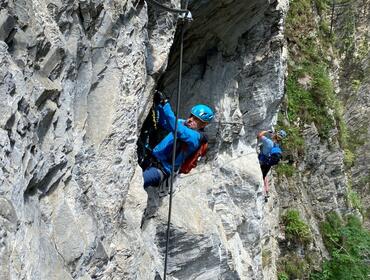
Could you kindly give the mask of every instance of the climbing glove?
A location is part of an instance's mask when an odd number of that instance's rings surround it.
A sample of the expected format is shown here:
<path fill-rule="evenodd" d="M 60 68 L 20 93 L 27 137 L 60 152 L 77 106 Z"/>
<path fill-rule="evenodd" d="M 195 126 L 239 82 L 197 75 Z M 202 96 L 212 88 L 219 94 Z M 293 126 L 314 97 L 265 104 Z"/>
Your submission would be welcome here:
<path fill-rule="evenodd" d="M 159 104 L 163 105 L 169 101 L 165 94 L 157 90 L 156 90 L 154 94 L 154 98 L 153 100 L 155 105 L 159 105 Z"/>

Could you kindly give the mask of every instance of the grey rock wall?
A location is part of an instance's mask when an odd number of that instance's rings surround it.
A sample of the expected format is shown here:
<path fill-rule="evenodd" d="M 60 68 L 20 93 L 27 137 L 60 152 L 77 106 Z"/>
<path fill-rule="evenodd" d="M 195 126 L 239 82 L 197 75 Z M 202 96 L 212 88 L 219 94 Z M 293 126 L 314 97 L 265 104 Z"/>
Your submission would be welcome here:
<path fill-rule="evenodd" d="M 340 215 L 346 215 L 349 211 L 347 203 L 347 193 L 348 179 L 345 172 L 344 163 L 344 154 L 335 137 L 333 137 L 331 142 L 322 141 L 314 124 L 309 126 L 306 125 L 303 131 L 304 141 L 304 156 L 301 161 L 297 162 L 295 167 L 298 171 L 290 178 L 282 177 L 274 182 L 277 193 L 275 200 L 279 204 L 280 216 L 284 215 L 286 209 L 297 209 L 301 217 L 310 228 L 312 239 L 309 245 L 304 248 L 298 248 L 296 252 L 299 255 L 315 256 L 311 261 L 312 267 L 320 267 L 321 259 L 329 256 L 323 242 L 320 230 L 320 223 L 325 220 L 327 213 L 336 212 Z M 280 228 L 280 234 L 275 234 L 285 250 L 286 242 L 284 234 L 284 228 Z M 337 131 L 332 131 L 333 136 L 337 134 Z M 288 252 L 284 252 L 290 254 L 288 247 Z"/>
<path fill-rule="evenodd" d="M 176 16 L 149 8 L 144 1 L 87 0 L 33 1 L 14 0 L 1 2 L 0 21 L 0 227 L 0 279 L 162 279 L 168 196 L 156 200 L 157 207 L 150 217 L 144 214 L 147 203 L 147 194 L 142 187 L 142 173 L 137 164 L 136 142 L 143 122 L 151 108 L 151 95 L 160 77 L 161 85 L 168 94 L 174 93 L 177 55 L 175 43 L 168 69 L 169 52 L 174 40 L 176 24 Z M 176 182 L 169 259 L 169 272 L 172 279 L 262 279 L 261 244 L 265 237 L 262 224 L 264 218 L 261 194 L 261 177 L 255 149 L 257 130 L 273 124 L 282 97 L 285 67 L 285 51 L 282 33 L 287 1 L 254 1 L 246 3 L 230 1 L 190 1 L 194 19 L 186 32 L 185 62 L 182 110 L 179 115 L 184 117 L 191 106 L 198 102 L 209 103 L 216 111 L 216 120 L 208 129 L 211 145 L 208 159 L 189 175 L 179 177 Z M 164 1 L 168 5 L 179 6 L 179 1 Z M 156 198 L 156 191 L 151 190 L 149 200 Z"/>
<path fill-rule="evenodd" d="M 123 211 L 130 183 L 134 175 L 136 163 L 136 142 L 140 123 L 149 107 L 149 95 L 156 83 L 152 75 L 161 73 L 166 66 L 170 43 L 163 45 L 163 39 L 171 42 L 174 34 L 176 21 L 172 15 L 162 14 L 166 23 L 149 24 L 146 3 L 130 1 L 9 1 L 1 10 L 1 46 L 0 54 L 1 66 L 1 184 L 0 193 L 3 212 L 1 216 L 2 240 L 1 263 L 2 279 L 79 279 L 102 278 L 133 279 L 136 274 L 139 279 L 151 278 L 152 272 L 144 273 L 145 267 L 138 268 L 140 256 L 147 251 L 142 241 L 140 247 L 130 242 L 130 238 L 140 243 L 136 236 L 128 236 L 129 230 L 125 229 Z M 162 53 L 155 54 L 150 50 L 161 47 Z M 159 35 L 157 30 L 166 30 Z M 133 257 L 136 263 L 129 264 Z M 155 60 L 155 69 L 151 66 Z"/>
<path fill-rule="evenodd" d="M 363 214 L 365 225 L 369 230 L 370 226 L 369 215 L 370 211 L 368 202 L 370 198 L 370 167 L 369 163 L 370 159 L 370 148 L 368 140 L 370 136 L 370 129 L 369 125 L 370 121 L 370 81 L 365 81 L 360 87 L 354 96 L 356 96 L 347 103 L 347 110 L 345 116 L 348 124 L 351 129 L 351 134 L 357 145 L 354 156 L 354 162 L 351 168 L 351 176 L 353 188 L 359 195 L 361 197 L 363 208 Z M 370 69 L 368 65 L 366 69 Z"/>
<path fill-rule="evenodd" d="M 185 34 L 183 91 L 180 117 L 186 117 L 191 107 L 198 103 L 210 104 L 216 111 L 216 119 L 207 129 L 211 146 L 205 166 L 178 180 L 179 193 L 174 197 L 174 212 L 182 216 L 183 222 L 174 223 L 174 231 L 184 228 L 191 232 L 192 222 L 187 220 L 187 211 L 193 211 L 198 219 L 201 212 L 197 208 L 185 211 L 182 207 L 189 207 L 189 203 L 202 206 L 206 201 L 204 217 L 210 221 L 214 228 L 203 229 L 207 224 L 202 226 L 202 236 L 217 230 L 223 238 L 209 240 L 205 246 L 216 261 L 209 258 L 210 264 L 203 264 L 210 268 L 202 274 L 179 267 L 178 263 L 183 263 L 186 259 L 192 262 L 204 263 L 204 256 L 200 252 L 198 257 L 190 256 L 186 253 L 188 248 L 187 241 L 174 239 L 177 248 L 173 254 L 174 261 L 169 264 L 175 276 L 180 275 L 180 279 L 216 279 L 217 275 L 221 275 L 221 279 L 262 279 L 262 245 L 269 237 L 270 232 L 263 230 L 262 225 L 265 218 L 262 199 L 261 175 L 256 155 L 256 134 L 259 129 L 270 127 L 274 121 L 283 95 L 286 53 L 282 34 L 284 14 L 287 8 L 285 1 L 272 3 L 250 2 L 246 5 L 236 2 L 238 13 L 216 7 L 214 13 L 201 14 L 202 6 L 194 12 L 195 19 Z M 163 78 L 162 86 L 175 105 L 176 82 L 175 77 L 178 56 L 175 52 L 170 59 L 170 65 Z M 221 26 L 225 26 L 229 22 L 235 22 L 235 27 L 223 33 Z M 276 269 L 265 274 L 265 279 L 275 279 Z M 165 221 L 166 212 L 159 212 L 155 219 Z M 265 222 L 272 227 L 277 223 L 276 218 Z M 183 276 L 183 270 L 187 270 L 188 277 Z M 206 34 L 206 41 L 199 34 Z M 183 201 L 182 195 L 189 198 Z M 207 275 L 212 268 L 213 274 Z M 251 22 L 246 22 L 247 17 Z"/>
<path fill-rule="evenodd" d="M 353 189 L 358 193 L 362 200 L 364 221 L 367 228 L 370 229 L 370 222 L 369 215 L 370 211 L 368 202 L 370 198 L 370 154 L 369 149 L 370 125 L 370 81 L 369 77 L 370 71 L 370 44 L 368 39 L 370 35 L 370 1 L 360 1 L 356 3 L 356 23 L 354 33 L 354 43 L 353 52 L 344 59 L 342 69 L 342 76 L 339 93 L 344 100 L 345 108 L 345 119 L 350 131 L 350 137 L 354 152 L 354 161 L 350 170 Z"/>
<path fill-rule="evenodd" d="M 282 271 L 292 264 L 300 265 L 299 274 L 308 276 L 309 270 L 322 270 L 322 260 L 329 257 L 323 242 L 320 230 L 320 223 L 325 220 L 327 213 L 335 212 L 344 217 L 348 214 L 354 214 L 365 221 L 364 225 L 368 227 L 366 208 L 368 204 L 369 190 L 368 138 L 369 134 L 369 44 L 367 39 L 369 34 L 369 1 L 353 1 L 348 5 L 338 5 L 335 10 L 333 32 L 338 38 L 335 45 L 336 51 L 327 54 L 331 61 L 331 78 L 334 85 L 337 98 L 343 102 L 344 108 L 342 113 L 349 132 L 348 143 L 339 143 L 340 133 L 340 125 L 330 131 L 327 139 L 321 139 L 314 124 L 306 124 L 298 119 L 293 125 L 302 133 L 304 146 L 300 155 L 295 155 L 293 166 L 295 171 L 292 177 L 280 176 L 273 172 L 272 199 L 266 206 L 267 216 L 282 220 L 279 225 L 272 226 L 267 223 L 268 229 L 273 237 L 269 246 L 263 249 L 268 260 L 267 264 L 271 267 L 280 262 Z M 298 209 L 301 219 L 309 226 L 312 240 L 306 243 L 293 241 L 286 237 L 282 217 L 289 209 Z M 351 204 L 350 193 L 354 189 L 361 195 L 364 210 L 362 214 Z M 349 150 L 342 150 L 345 145 L 354 152 L 353 162 L 351 166 L 345 164 L 348 160 Z M 313 14 L 317 23 L 321 21 L 324 13 L 319 14 L 314 5 L 312 5 Z M 294 51 L 296 42 L 292 41 L 292 54 Z M 347 28 L 353 23 L 353 31 Z M 277 243 L 279 248 L 271 250 Z M 279 261 L 274 263 L 278 254 Z M 328 107 L 329 115 L 333 114 Z M 285 260 L 289 265 L 284 267 Z"/>

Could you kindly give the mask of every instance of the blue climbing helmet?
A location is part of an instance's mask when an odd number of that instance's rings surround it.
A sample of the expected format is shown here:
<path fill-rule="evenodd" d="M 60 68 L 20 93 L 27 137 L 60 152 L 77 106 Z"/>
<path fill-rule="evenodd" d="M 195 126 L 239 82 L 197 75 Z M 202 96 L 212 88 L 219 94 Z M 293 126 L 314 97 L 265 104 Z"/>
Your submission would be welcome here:
<path fill-rule="evenodd" d="M 281 130 L 277 132 L 276 135 L 282 139 L 286 137 L 287 135 L 287 133 L 283 130 Z"/>
<path fill-rule="evenodd" d="M 191 110 L 191 114 L 198 118 L 199 119 L 204 122 L 211 122 L 214 116 L 214 114 L 211 108 L 207 106 L 202 104 L 197 104 L 199 105 L 195 105 Z"/>

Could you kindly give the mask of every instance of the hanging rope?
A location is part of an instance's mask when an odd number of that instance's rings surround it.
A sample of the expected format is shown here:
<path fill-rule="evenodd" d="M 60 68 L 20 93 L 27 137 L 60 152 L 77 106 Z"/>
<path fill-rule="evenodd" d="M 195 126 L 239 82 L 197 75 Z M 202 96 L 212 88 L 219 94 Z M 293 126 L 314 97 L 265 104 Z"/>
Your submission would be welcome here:
<path fill-rule="evenodd" d="M 167 272 L 168 257 L 170 234 L 170 228 L 172 208 L 173 186 L 175 171 L 176 148 L 177 140 L 178 118 L 178 113 L 180 110 L 180 104 L 182 76 L 183 45 L 184 35 L 185 30 L 184 26 L 187 21 L 185 20 L 191 20 L 192 18 L 190 11 L 187 10 L 189 0 L 186 0 L 185 5 L 185 9 L 176 9 L 170 8 L 154 0 L 145 0 L 150 4 L 158 8 L 169 12 L 181 14 L 180 27 L 180 52 L 179 63 L 178 76 L 177 103 L 175 113 L 176 118 L 175 123 L 174 137 L 172 155 L 172 163 L 170 181 L 170 190 L 169 205 L 167 226 L 166 239 L 165 259 L 164 268 L 163 280 L 166 280 Z"/>
<path fill-rule="evenodd" d="M 170 227 L 172 208 L 173 186 L 175 171 L 176 148 L 177 140 L 178 117 L 178 113 L 180 110 L 181 85 L 182 83 L 182 69 L 183 51 L 183 47 L 184 33 L 185 29 L 184 26 L 186 22 L 183 17 L 180 23 L 180 49 L 179 60 L 178 79 L 177 100 L 177 104 L 175 114 L 176 118 L 175 123 L 174 140 L 172 154 L 172 165 L 170 185 L 170 189 L 169 206 L 167 226 L 166 241 L 165 261 L 164 268 L 164 272 L 163 279 L 166 280 L 167 270 L 168 259 L 168 255 L 170 236 Z M 187 9 L 188 4 L 188 0 L 186 0 L 185 9 Z"/>

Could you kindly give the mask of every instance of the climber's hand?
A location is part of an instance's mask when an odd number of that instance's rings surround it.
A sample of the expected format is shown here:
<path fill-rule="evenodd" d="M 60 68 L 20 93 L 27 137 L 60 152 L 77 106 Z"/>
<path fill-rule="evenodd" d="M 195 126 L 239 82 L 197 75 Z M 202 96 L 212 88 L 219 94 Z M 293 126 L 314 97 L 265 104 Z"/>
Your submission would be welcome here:
<path fill-rule="evenodd" d="M 159 104 L 163 105 L 169 101 L 167 97 L 161 92 L 157 90 L 156 90 L 154 94 L 154 100 L 153 100 L 155 105 L 159 105 Z"/>

